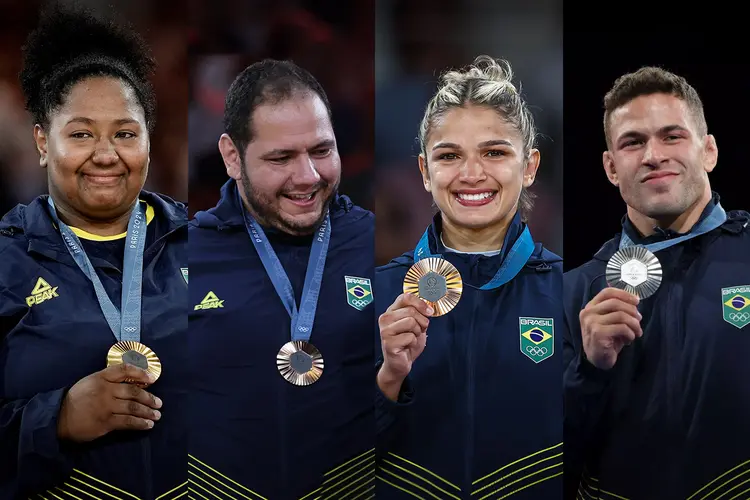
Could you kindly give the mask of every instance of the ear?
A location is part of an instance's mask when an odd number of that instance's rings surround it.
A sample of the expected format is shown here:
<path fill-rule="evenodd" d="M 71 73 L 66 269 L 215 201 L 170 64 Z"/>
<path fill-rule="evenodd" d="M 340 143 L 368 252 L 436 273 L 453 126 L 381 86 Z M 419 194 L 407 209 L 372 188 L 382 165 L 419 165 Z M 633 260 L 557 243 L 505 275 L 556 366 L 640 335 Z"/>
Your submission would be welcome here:
<path fill-rule="evenodd" d="M 41 167 L 46 168 L 48 164 L 48 148 L 47 137 L 45 132 L 41 125 L 37 124 L 34 126 L 33 133 L 34 139 L 38 152 L 40 156 L 39 162 Z"/>
<path fill-rule="evenodd" d="M 224 162 L 227 173 L 230 177 L 236 180 L 241 180 L 241 173 L 242 165 L 240 153 L 231 138 L 225 133 L 220 136 L 218 147 Z"/>
<path fill-rule="evenodd" d="M 718 157 L 718 149 L 716 141 L 714 136 L 710 134 L 705 136 L 704 145 L 704 170 L 708 173 L 712 172 L 715 167 L 717 163 Z"/>
<path fill-rule="evenodd" d="M 423 183 L 424 187 L 427 192 L 431 192 L 431 184 L 428 167 L 427 163 L 423 154 L 420 154 L 418 158 L 419 168 L 423 179 Z"/>
<path fill-rule="evenodd" d="M 603 164 L 606 175 L 610 182 L 615 186 L 619 186 L 619 181 L 616 170 L 613 156 L 611 152 L 607 150 L 603 154 Z"/>
<path fill-rule="evenodd" d="M 540 162 L 540 153 L 538 149 L 531 149 L 529 153 L 529 158 L 524 169 L 523 182 L 523 187 L 527 188 L 531 186 L 534 182 L 535 178 Z"/>

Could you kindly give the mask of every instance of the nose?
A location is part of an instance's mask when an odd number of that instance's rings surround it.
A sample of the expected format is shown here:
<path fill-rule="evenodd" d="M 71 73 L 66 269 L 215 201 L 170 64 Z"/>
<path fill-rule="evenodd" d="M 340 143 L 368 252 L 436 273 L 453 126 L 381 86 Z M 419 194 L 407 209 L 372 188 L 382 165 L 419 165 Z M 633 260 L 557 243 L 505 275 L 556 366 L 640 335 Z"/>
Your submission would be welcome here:
<path fill-rule="evenodd" d="M 312 186 L 316 184 L 320 181 L 321 177 L 316 167 L 314 159 L 307 154 L 298 157 L 292 179 L 295 185 L 300 186 Z"/>
<path fill-rule="evenodd" d="M 95 146 L 95 149 L 92 155 L 92 160 L 95 164 L 102 165 L 114 165 L 119 159 L 119 157 L 114 146 L 107 138 L 104 137 L 99 140 Z"/>
<path fill-rule="evenodd" d="M 486 178 L 481 159 L 474 156 L 469 156 L 460 168 L 459 175 L 460 180 L 472 184 L 480 182 Z"/>
<path fill-rule="evenodd" d="M 668 159 L 665 149 L 661 143 L 656 139 L 647 141 L 642 160 L 642 163 L 647 166 L 656 167 L 661 163 Z"/>

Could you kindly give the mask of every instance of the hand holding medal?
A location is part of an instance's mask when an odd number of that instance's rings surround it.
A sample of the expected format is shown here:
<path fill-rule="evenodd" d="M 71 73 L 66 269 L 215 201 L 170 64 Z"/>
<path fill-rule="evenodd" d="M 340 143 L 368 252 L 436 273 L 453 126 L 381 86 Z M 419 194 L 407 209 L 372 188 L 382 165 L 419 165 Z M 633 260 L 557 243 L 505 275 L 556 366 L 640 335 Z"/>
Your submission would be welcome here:
<path fill-rule="evenodd" d="M 392 400 L 396 399 L 403 381 L 411 371 L 413 363 L 421 354 L 425 350 L 429 317 L 435 316 L 435 310 L 426 302 L 411 294 L 405 293 L 398 296 L 394 302 L 378 319 L 383 357 L 383 363 L 377 375 L 378 384 L 382 392 Z"/>
<path fill-rule="evenodd" d="M 609 259 L 606 269 L 606 279 L 609 286 L 596 295 L 581 312 L 580 317 L 583 347 L 587 360 L 597 368 L 607 370 L 614 366 L 622 349 L 644 334 L 640 322 L 642 317 L 637 307 L 641 300 L 649 297 L 657 291 L 661 283 L 662 271 L 659 261 L 653 253 L 643 246 L 624 246 Z"/>
<path fill-rule="evenodd" d="M 147 371 L 129 363 L 118 363 L 81 379 L 68 391 L 62 403 L 58 418 L 57 434 L 60 439 L 78 442 L 89 442 L 116 430 L 150 430 L 162 415 L 157 410 L 163 406 L 160 399 L 141 388 L 153 384 L 157 378 Z"/>
<path fill-rule="evenodd" d="M 92 284 L 103 315 L 117 342 L 109 349 L 106 360 L 107 368 L 81 379 L 67 393 L 62 403 L 58 420 L 58 436 L 63 439 L 81 442 L 93 440 L 115 430 L 144 430 L 152 428 L 161 415 L 156 409 L 162 406 L 161 400 L 142 389 L 156 382 L 163 368 L 155 353 L 140 342 L 143 255 L 145 247 L 146 231 L 145 214 L 140 201 L 136 199 L 128 224 L 123 262 L 123 277 L 120 310 L 114 305 L 108 295 L 76 234 L 59 218 L 51 196 L 48 200 L 51 215 L 58 227 L 64 243 L 79 268 Z"/>

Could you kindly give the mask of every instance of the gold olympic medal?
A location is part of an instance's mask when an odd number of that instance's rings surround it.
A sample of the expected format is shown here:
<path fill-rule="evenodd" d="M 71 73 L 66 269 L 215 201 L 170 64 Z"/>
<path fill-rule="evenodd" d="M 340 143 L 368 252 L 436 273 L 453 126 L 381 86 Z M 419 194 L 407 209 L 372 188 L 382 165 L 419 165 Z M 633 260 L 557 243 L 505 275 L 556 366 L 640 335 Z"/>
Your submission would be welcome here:
<path fill-rule="evenodd" d="M 654 294 L 658 289 L 662 280 L 662 268 L 658 259 L 654 254 L 644 247 L 640 246 L 630 246 L 619 250 L 609 260 L 606 267 L 606 279 L 609 286 L 624 290 L 644 299 Z"/>
<path fill-rule="evenodd" d="M 324 360 L 322 355 L 314 345 L 305 341 L 290 341 L 282 346 L 277 355 L 277 368 L 282 377 L 290 383 L 297 386 L 307 386 L 312 384 L 319 380 L 322 375 L 324 367 Z"/>
<path fill-rule="evenodd" d="M 463 289 L 462 279 L 458 270 L 448 261 L 440 258 L 431 257 L 416 262 L 408 271 L 404 279 L 403 292 L 416 296 L 428 304 L 434 311 L 433 317 L 441 316 L 452 310 L 460 300 Z"/>
<path fill-rule="evenodd" d="M 160 360 L 152 350 L 143 344 L 133 341 L 120 341 L 113 345 L 109 350 L 107 356 L 107 367 L 118 364 L 128 364 L 136 366 L 145 370 L 158 379 L 162 371 L 162 366 Z M 135 383 L 135 380 L 130 379 L 126 379 L 125 383 Z"/>

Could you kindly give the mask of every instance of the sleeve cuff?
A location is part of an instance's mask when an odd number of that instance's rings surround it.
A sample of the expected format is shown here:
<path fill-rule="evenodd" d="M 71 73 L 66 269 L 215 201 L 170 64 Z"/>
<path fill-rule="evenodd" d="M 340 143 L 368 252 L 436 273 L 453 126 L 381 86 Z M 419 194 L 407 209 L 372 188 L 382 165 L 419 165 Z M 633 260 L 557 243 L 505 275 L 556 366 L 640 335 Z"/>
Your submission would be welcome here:
<path fill-rule="evenodd" d="M 609 370 L 605 370 L 598 368 L 590 362 L 587 359 L 584 351 L 582 350 L 580 355 L 577 359 L 577 364 L 576 371 L 586 380 L 602 383 L 608 383 L 612 378 L 612 372 L 614 371 L 614 367 Z"/>
<path fill-rule="evenodd" d="M 396 408 L 411 405 L 414 399 L 414 389 L 409 376 L 407 376 L 402 383 L 398 396 L 396 401 L 393 401 L 383 394 L 379 387 L 377 387 L 376 397 L 378 401 L 378 406 L 388 409 L 394 409 Z"/>
<path fill-rule="evenodd" d="M 58 418 L 62 402 L 69 388 L 63 388 L 48 392 L 38 394 L 30 400 L 24 409 L 20 428 L 18 450 L 18 478 L 21 485 L 26 486 L 32 485 L 36 486 L 41 481 L 52 484 L 68 476 L 73 466 L 68 447 L 61 443 L 57 434 Z"/>

